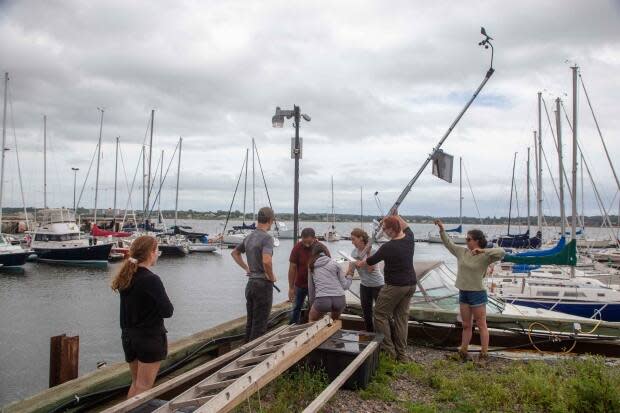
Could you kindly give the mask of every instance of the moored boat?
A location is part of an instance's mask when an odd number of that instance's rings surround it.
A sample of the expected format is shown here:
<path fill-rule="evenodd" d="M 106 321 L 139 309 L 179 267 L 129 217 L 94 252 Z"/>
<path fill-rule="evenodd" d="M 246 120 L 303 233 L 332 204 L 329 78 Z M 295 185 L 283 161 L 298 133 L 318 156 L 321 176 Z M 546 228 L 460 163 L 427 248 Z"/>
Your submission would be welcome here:
<path fill-rule="evenodd" d="M 31 248 L 36 255 L 38 261 L 50 263 L 82 265 L 106 265 L 113 244 L 106 242 L 97 243 L 96 240 L 81 233 L 76 223 L 72 212 L 63 208 L 57 209 L 44 209 L 38 213 L 39 223 L 32 235 Z"/>

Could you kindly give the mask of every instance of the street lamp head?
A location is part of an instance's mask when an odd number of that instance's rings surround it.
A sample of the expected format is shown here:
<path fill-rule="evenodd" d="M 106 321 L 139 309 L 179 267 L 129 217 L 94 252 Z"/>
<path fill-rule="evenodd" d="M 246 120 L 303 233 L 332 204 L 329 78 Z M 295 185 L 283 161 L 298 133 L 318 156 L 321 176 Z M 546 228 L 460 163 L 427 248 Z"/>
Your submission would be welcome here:
<path fill-rule="evenodd" d="M 276 110 L 274 115 L 272 118 L 272 126 L 275 128 L 282 128 L 284 123 L 284 116 L 281 111 L 280 107 L 276 107 Z"/>
<path fill-rule="evenodd" d="M 303 119 L 309 122 L 310 120 L 311 122 L 311 118 L 310 116 L 306 114 L 302 114 Z"/>
<path fill-rule="evenodd" d="M 284 123 L 284 116 L 275 114 L 272 118 L 272 126 L 275 128 L 282 128 Z"/>
<path fill-rule="evenodd" d="M 72 167 L 71 169 L 74 171 L 79 171 L 79 168 L 76 168 Z"/>

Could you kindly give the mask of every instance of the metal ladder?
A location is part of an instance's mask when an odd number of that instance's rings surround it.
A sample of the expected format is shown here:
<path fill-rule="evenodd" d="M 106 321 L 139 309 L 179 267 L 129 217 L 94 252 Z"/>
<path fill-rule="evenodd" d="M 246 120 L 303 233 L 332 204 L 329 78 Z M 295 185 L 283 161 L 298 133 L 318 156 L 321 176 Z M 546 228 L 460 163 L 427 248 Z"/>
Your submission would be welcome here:
<path fill-rule="evenodd" d="M 341 327 L 341 320 L 332 320 L 328 315 L 319 321 L 302 325 L 289 325 L 252 350 L 249 351 L 212 374 L 208 377 L 154 411 L 158 413 L 170 413 L 179 411 L 212 412 L 228 412 L 278 376 L 321 344 Z"/>

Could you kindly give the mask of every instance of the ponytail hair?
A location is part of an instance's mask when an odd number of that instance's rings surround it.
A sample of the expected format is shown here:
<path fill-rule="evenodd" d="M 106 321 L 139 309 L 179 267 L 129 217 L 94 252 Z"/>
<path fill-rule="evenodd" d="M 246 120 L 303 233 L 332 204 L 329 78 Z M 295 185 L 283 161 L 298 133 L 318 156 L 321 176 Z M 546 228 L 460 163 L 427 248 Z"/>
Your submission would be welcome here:
<path fill-rule="evenodd" d="M 124 290 L 130 286 L 134 275 L 138 269 L 140 263 L 146 262 L 149 258 L 151 253 L 157 249 L 157 241 L 153 236 L 143 235 L 134 240 L 131 245 L 128 258 L 124 261 L 119 270 L 112 279 L 110 287 L 117 292 Z"/>
<path fill-rule="evenodd" d="M 487 244 L 487 240 L 484 233 L 480 230 L 476 229 L 474 229 L 467 232 L 468 236 L 469 236 L 478 243 L 479 248 L 483 248 L 482 249 L 486 248 Z"/>
<path fill-rule="evenodd" d="M 317 242 L 312 246 L 311 253 L 311 257 L 309 263 L 309 267 L 310 271 L 314 271 L 314 265 L 317 259 L 322 255 L 330 256 L 329 250 L 321 243 Z"/>

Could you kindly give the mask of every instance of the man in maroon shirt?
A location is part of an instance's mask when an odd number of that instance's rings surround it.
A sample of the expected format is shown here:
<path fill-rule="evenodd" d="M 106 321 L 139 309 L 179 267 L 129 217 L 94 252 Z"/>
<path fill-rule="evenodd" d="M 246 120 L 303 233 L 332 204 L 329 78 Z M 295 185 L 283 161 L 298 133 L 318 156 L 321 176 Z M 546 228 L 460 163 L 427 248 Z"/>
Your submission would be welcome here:
<path fill-rule="evenodd" d="M 314 229 L 310 228 L 304 228 L 301 233 L 301 240 L 295 244 L 290 254 L 289 263 L 288 279 L 289 283 L 289 294 L 288 292 L 289 301 L 294 303 L 294 307 L 290 320 L 290 324 L 298 324 L 300 320 L 301 310 L 308 295 L 308 266 L 311 255 L 312 247 L 317 241 Z"/>

